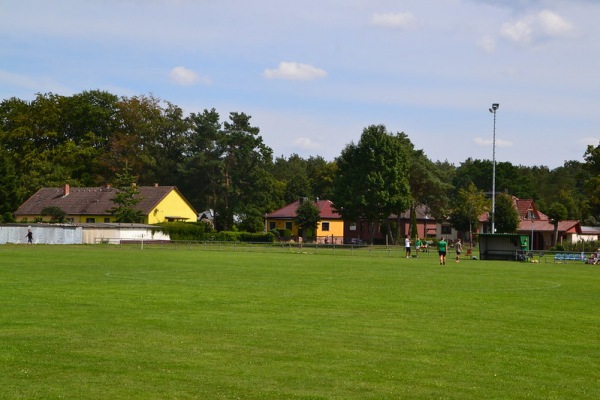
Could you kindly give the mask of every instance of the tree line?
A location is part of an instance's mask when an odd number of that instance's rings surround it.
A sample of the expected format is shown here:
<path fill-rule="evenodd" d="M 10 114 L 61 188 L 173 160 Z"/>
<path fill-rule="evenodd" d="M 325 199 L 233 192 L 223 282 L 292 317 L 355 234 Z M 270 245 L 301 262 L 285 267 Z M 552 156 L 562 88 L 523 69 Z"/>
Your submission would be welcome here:
<path fill-rule="evenodd" d="M 374 223 L 386 216 L 409 210 L 413 213 L 417 205 L 425 204 L 435 218 L 451 218 L 457 229 L 464 230 L 478 209 L 487 207 L 487 196 L 491 191 L 492 161 L 468 159 L 456 166 L 445 161 L 431 161 L 423 151 L 415 148 L 406 133 L 389 133 L 383 125 L 373 125 L 365 128 L 358 143 L 349 143 L 335 160 L 329 161 L 320 156 L 302 158 L 296 154 L 274 157 L 273 150 L 262 140 L 259 127 L 252 125 L 250 116 L 242 112 L 231 112 L 225 119 L 212 108 L 186 114 L 177 105 L 150 95 L 126 97 L 92 89 L 68 97 L 51 93 L 38 94 L 31 102 L 13 97 L 0 102 L 0 216 L 4 222 L 14 221 L 13 213 L 21 203 L 41 187 L 58 187 L 68 183 L 74 186 L 94 187 L 114 183 L 126 168 L 138 185 L 176 185 L 196 210 L 214 210 L 217 229 L 256 232 L 264 229 L 263 215 L 300 198 L 331 199 L 344 217 L 352 220 L 360 217 Z M 551 170 L 544 166 L 516 166 L 506 162 L 496 163 L 496 189 L 519 198 L 533 198 L 542 212 L 550 213 L 557 204 L 565 208 L 558 213 L 565 218 L 581 220 L 585 225 L 600 225 L 600 144 L 582 149 L 582 161 L 566 161 L 562 167 Z M 501 208 L 497 205 L 496 220 L 502 221 Z"/>

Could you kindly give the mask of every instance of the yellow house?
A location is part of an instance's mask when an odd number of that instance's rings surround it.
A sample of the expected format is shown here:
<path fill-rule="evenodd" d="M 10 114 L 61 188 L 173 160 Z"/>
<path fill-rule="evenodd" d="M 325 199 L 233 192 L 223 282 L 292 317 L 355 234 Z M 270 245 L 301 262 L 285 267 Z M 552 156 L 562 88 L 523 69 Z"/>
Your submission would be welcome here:
<path fill-rule="evenodd" d="M 18 222 L 50 221 L 51 217 L 42 215 L 42 210 L 47 207 L 57 207 L 66 213 L 66 221 L 72 223 L 108 223 L 117 222 L 109 210 L 115 207 L 113 199 L 118 190 L 110 186 L 100 187 L 71 187 L 67 184 L 60 188 L 42 188 L 21 205 L 14 215 Z M 184 221 L 191 222 L 197 220 L 197 213 L 175 186 L 140 186 L 138 196 L 140 200 L 133 208 L 142 212 L 143 216 L 141 223 L 154 224 L 163 222 Z"/>
<path fill-rule="evenodd" d="M 315 232 L 307 232 L 307 236 L 312 236 L 316 242 L 320 243 L 343 244 L 344 224 L 341 215 L 336 212 L 332 206 L 332 202 L 328 200 L 319 200 L 314 203 L 318 208 L 320 212 L 320 221 Z M 303 235 L 296 222 L 296 211 L 301 201 L 295 201 L 280 209 L 266 215 L 265 218 L 265 226 L 268 232 L 276 228 L 281 234 L 286 231 L 290 232 L 291 236 L 296 238 Z"/>

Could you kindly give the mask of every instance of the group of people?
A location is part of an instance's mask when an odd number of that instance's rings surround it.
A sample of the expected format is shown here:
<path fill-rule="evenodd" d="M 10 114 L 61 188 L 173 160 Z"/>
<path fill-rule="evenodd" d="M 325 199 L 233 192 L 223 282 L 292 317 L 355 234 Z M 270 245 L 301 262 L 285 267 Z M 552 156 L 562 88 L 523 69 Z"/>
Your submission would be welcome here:
<path fill-rule="evenodd" d="M 448 249 L 448 242 L 445 241 L 443 237 L 441 237 L 437 244 L 440 265 L 446 265 L 446 261 Z M 463 249 L 462 242 L 460 237 L 454 245 L 456 256 L 455 262 L 459 263 L 461 254 Z M 405 246 L 406 258 L 411 258 L 411 241 L 408 235 L 406 235 L 405 240 Z M 427 251 L 427 242 L 423 241 L 419 238 L 418 238 L 415 245 L 417 254 L 419 250 Z"/>
<path fill-rule="evenodd" d="M 448 248 L 448 244 L 442 236 L 438 242 L 438 252 L 440 265 L 446 265 L 446 260 Z M 459 263 L 463 247 L 460 237 L 454 245 L 454 247 L 456 254 L 455 263 Z"/>
<path fill-rule="evenodd" d="M 596 253 L 592 253 L 586 262 L 587 264 L 598 265 L 596 264 L 600 263 L 600 248 L 599 246 Z"/>
<path fill-rule="evenodd" d="M 417 240 L 415 244 L 415 249 L 418 257 L 418 252 L 421 251 L 427 251 L 428 249 L 428 245 L 426 241 L 419 238 L 417 238 Z M 405 240 L 405 244 L 406 258 L 410 258 L 411 256 L 411 241 L 407 234 Z"/>

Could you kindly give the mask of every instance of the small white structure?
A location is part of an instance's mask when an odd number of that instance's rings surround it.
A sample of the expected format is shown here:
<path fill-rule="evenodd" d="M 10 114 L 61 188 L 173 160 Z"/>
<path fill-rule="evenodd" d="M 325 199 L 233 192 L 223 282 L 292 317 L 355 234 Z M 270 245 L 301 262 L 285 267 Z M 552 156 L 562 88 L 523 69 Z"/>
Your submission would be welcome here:
<path fill-rule="evenodd" d="M 143 242 L 170 241 L 169 235 L 164 233 L 152 225 L 131 223 L 92 223 L 88 224 L 79 224 L 83 229 L 83 239 L 82 243 L 87 244 L 107 243 L 114 244 L 119 244 L 123 242 Z"/>
<path fill-rule="evenodd" d="M 170 241 L 170 237 L 152 225 L 140 224 L 110 223 L 94 223 L 70 225 L 38 223 L 40 224 L 0 224 L 0 244 L 27 244 L 27 232 L 31 229 L 33 236 L 33 244 L 94 244 L 101 243 L 120 244 L 126 242 L 161 242 Z"/>
<path fill-rule="evenodd" d="M 600 227 L 581 226 L 581 234 L 573 234 L 571 240 L 572 242 L 587 241 L 596 241 L 600 240 Z"/>

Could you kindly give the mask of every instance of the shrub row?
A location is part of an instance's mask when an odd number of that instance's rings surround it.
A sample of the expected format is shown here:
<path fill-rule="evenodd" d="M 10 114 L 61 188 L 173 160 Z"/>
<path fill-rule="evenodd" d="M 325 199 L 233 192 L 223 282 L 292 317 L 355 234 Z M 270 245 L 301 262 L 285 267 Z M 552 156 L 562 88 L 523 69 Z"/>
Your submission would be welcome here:
<path fill-rule="evenodd" d="M 170 223 L 163 223 L 158 225 L 162 231 L 170 236 L 171 240 L 211 241 L 231 241 L 254 242 L 275 242 L 275 236 L 271 233 L 254 233 L 230 231 L 215 232 L 211 225 L 205 222 L 172 222 Z"/>

